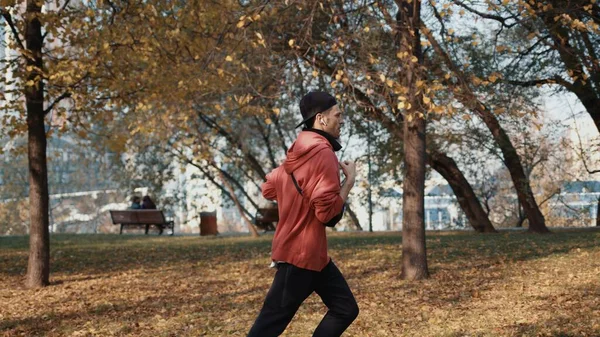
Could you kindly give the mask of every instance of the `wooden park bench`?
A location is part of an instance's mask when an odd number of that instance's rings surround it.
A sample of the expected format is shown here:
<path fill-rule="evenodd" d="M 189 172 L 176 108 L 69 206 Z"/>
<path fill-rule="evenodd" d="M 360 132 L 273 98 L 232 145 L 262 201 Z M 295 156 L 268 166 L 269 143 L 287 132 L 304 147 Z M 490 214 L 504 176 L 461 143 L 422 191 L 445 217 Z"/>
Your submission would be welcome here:
<path fill-rule="evenodd" d="M 257 227 L 266 231 L 275 231 L 275 225 L 273 224 L 279 221 L 278 207 L 271 207 L 269 208 L 258 208 L 255 217 L 255 224 Z"/>
<path fill-rule="evenodd" d="M 136 210 L 110 210 L 111 217 L 113 224 L 120 225 L 120 234 L 122 234 L 123 228 L 125 226 L 137 226 L 135 227 L 145 226 L 145 234 L 148 234 L 149 228 L 152 225 L 156 226 L 159 230 L 159 234 L 160 236 L 165 228 L 170 228 L 172 236 L 174 233 L 174 222 L 166 220 L 162 210 L 146 209 L 138 209 Z"/>

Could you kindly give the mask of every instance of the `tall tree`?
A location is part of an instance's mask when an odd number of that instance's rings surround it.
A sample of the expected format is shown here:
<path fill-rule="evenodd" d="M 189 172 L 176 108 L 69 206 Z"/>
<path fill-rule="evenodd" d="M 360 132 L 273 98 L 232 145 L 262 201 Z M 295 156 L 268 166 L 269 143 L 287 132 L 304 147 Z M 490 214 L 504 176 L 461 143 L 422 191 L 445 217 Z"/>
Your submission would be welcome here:
<path fill-rule="evenodd" d="M 487 1 L 485 5 L 478 1 L 466 0 L 454 0 L 450 2 L 474 17 L 485 22 L 494 33 L 491 40 L 496 50 L 495 58 L 504 81 L 517 86 L 532 87 L 546 85 L 572 93 L 578 98 L 600 131 L 600 46 L 600 3 L 593 0 L 577 0 L 573 1 L 553 0 L 537 0 L 494 3 Z"/>
<path fill-rule="evenodd" d="M 30 251 L 25 284 L 29 287 L 42 287 L 49 284 L 49 224 L 48 209 L 49 203 L 46 158 L 46 137 L 44 117 L 46 113 L 44 109 L 43 54 L 42 50 L 43 46 L 42 26 L 41 19 L 42 7 L 40 3 L 35 1 L 27 1 L 22 16 L 24 31 L 24 41 L 18 31 L 18 25 L 15 21 L 9 9 L 5 7 L 0 8 L 2 16 L 14 35 L 12 36 L 21 53 L 27 56 L 23 65 L 26 69 L 24 91 L 26 111 L 26 119 L 28 142 L 29 198 L 30 202 Z"/>
<path fill-rule="evenodd" d="M 72 97 L 74 89 L 82 86 L 82 82 L 93 70 L 93 63 L 86 62 L 93 54 L 84 49 L 68 48 L 77 31 L 85 30 L 84 7 L 72 5 L 69 0 L 57 1 L 0 1 L 1 22 L 9 29 L 7 48 L 4 59 L 0 61 L 1 79 L 3 89 L 0 122 L 3 130 L 12 139 L 27 135 L 28 150 L 30 233 L 30 251 L 25 284 L 29 287 L 42 287 L 49 284 L 49 214 L 48 177 L 46 139 L 53 130 L 46 130 L 46 119 L 49 114 L 51 120 L 66 120 L 67 104 L 62 104 Z M 67 130 L 67 123 L 62 123 L 58 134 Z"/>
<path fill-rule="evenodd" d="M 393 29 L 396 25 L 395 20 L 389 12 L 396 12 L 396 6 L 388 2 L 343 4 L 335 1 L 316 1 L 308 6 L 303 6 L 292 14 L 279 15 L 266 26 L 268 30 L 259 23 L 251 26 L 266 38 L 268 47 L 284 57 L 301 59 L 305 67 L 312 71 L 312 76 L 329 84 L 347 104 L 354 104 L 361 117 L 371 119 L 384 129 L 402 145 L 404 137 L 404 126 L 400 112 L 406 109 L 400 106 L 398 99 L 408 96 L 399 89 L 403 74 L 394 72 L 397 66 L 398 54 L 394 44 Z M 436 146 L 430 146 L 427 151 L 432 155 L 427 157 L 427 161 L 447 179 L 458 196 L 459 203 L 474 229 L 483 232 L 495 232 L 494 228 L 485 214 L 472 188 L 454 161 L 445 154 L 439 152 Z M 445 113 L 439 105 L 433 114 Z M 444 90 L 437 85 L 426 90 L 436 87 L 439 91 Z M 432 161 L 433 157 L 445 159 Z M 290 5 L 281 10 L 289 10 Z M 306 82 L 310 84 L 310 75 Z M 424 114 L 428 119 L 431 114 Z"/>
<path fill-rule="evenodd" d="M 117 77 L 119 73 L 104 72 L 108 65 L 125 68 L 132 65 L 121 59 L 119 53 L 111 50 L 111 42 L 122 47 L 142 42 L 133 40 L 130 35 L 121 34 L 119 39 L 100 40 L 105 17 L 110 22 L 113 11 L 99 11 L 101 15 L 97 15 L 96 2 L 72 3 L 68 0 L 60 1 L 29 1 L 0 1 L 0 14 L 9 34 L 6 56 L 0 61 L 1 79 L 3 89 L 0 122 L 3 126 L 0 130 L 13 138 L 27 135 L 29 171 L 30 252 L 27 271 L 26 285 L 30 287 L 41 287 L 49 284 L 49 208 L 46 138 L 53 132 L 63 133 L 71 128 L 79 131 L 81 136 L 94 131 L 99 125 L 113 121 L 118 113 L 122 113 L 120 122 L 135 115 L 135 109 L 124 113 L 113 94 L 121 98 L 144 89 L 138 77 L 129 82 Z M 48 130 L 46 118 L 59 123 L 58 127 Z M 123 136 L 114 136 L 112 143 L 119 143 Z M 110 8 L 116 4 L 111 2 L 105 5 Z"/>
<path fill-rule="evenodd" d="M 493 233 L 496 231 L 482 207 L 471 185 L 455 161 L 445 153 L 433 142 L 428 142 L 427 154 L 426 158 L 428 165 L 440 174 L 449 184 L 456 196 L 460 207 L 465 214 L 471 226 L 478 232 Z M 364 110 L 362 116 L 367 118 L 376 120 L 390 135 L 397 144 L 403 144 L 404 138 L 404 131 L 402 118 L 398 118 L 397 120 L 385 113 L 384 109 L 374 99 L 365 93 L 367 90 L 361 90 L 358 86 L 348 82 L 344 87 L 344 91 L 348 93 L 349 99 L 354 100 L 358 106 L 358 110 Z M 333 67 L 329 66 L 325 61 L 313 56 L 311 59 L 312 66 L 333 78 L 337 77 L 336 72 Z M 390 148 L 387 148 L 388 153 L 392 153 L 392 157 L 398 157 Z M 402 159 L 402 151 L 400 151 L 398 160 Z M 390 109 L 394 110 L 393 104 Z M 392 163 L 398 163 L 397 160 Z M 383 145 L 379 142 L 379 146 Z"/>
<path fill-rule="evenodd" d="M 407 106 L 404 116 L 404 134 L 405 178 L 403 188 L 402 267 L 401 278 L 411 280 L 426 279 L 429 275 L 427 263 L 425 233 L 424 210 L 425 168 L 426 148 L 426 118 L 422 110 L 424 105 L 423 98 L 423 88 L 418 84 L 423 83 L 423 71 L 421 67 L 423 63 L 423 54 L 421 48 L 420 34 L 421 18 L 421 1 L 406 1 L 398 1 L 399 8 L 396 16 L 397 26 L 398 52 L 400 56 L 400 67 L 403 79 L 402 86 L 407 89 Z"/>
<path fill-rule="evenodd" d="M 261 42 L 258 36 L 247 37 L 242 27 L 260 19 L 260 8 L 245 17 L 245 6 L 236 1 L 210 2 L 176 2 L 150 1 L 132 4 L 126 1 L 111 1 L 95 8 L 90 19 L 98 29 L 81 30 L 78 41 L 80 46 L 103 54 L 107 59 L 99 64 L 89 82 L 89 92 L 80 92 L 84 99 L 77 108 L 82 111 L 90 109 L 99 113 L 85 116 L 84 121 L 95 126 L 90 132 L 103 134 L 116 150 L 136 152 L 139 145 L 156 145 L 164 151 L 195 167 L 240 207 L 235 193 L 231 193 L 228 184 L 243 192 L 245 183 L 261 180 L 276 157 L 257 150 L 253 147 L 265 148 L 256 128 L 247 128 L 247 121 L 256 122 L 259 129 L 265 127 L 272 113 L 254 103 L 254 99 L 271 92 L 277 72 L 265 62 L 252 62 L 266 56 L 256 51 Z M 251 208 L 257 206 L 252 197 L 246 195 L 250 203 L 250 209 L 243 208 L 240 213 L 243 218 L 252 217 Z M 267 142 L 266 148 L 273 146 L 272 142 Z M 238 163 L 240 169 L 232 170 Z"/>
<path fill-rule="evenodd" d="M 480 117 L 491 133 L 497 145 L 502 151 L 505 163 L 510 173 L 520 203 L 524 210 L 529 222 L 528 230 L 532 232 L 541 233 L 549 232 L 545 224 L 544 217 L 537 204 L 530 184 L 516 150 L 506 132 L 502 127 L 489 104 L 480 99 L 475 88 L 482 82 L 477 76 L 468 76 L 465 72 L 443 47 L 431 33 L 429 29 L 426 29 L 427 40 L 432 45 L 437 58 L 429 62 L 440 78 L 454 76 L 459 80 L 455 81 L 448 80 L 445 82 L 449 89 L 453 91 L 456 98 L 465 108 L 470 110 Z M 438 14 L 439 21 L 443 22 L 442 16 Z M 445 30 L 445 25 L 441 24 L 442 30 Z M 440 67 L 445 64 L 446 69 Z M 496 113 L 502 109 L 498 108 Z M 447 33 L 442 31 L 442 35 Z M 489 77 L 494 78 L 493 74 Z M 450 76 L 443 74 L 451 74 Z"/>
<path fill-rule="evenodd" d="M 117 118 L 128 132 L 143 134 L 166 125 L 168 130 L 194 131 L 191 121 L 197 107 L 217 125 L 235 136 L 246 130 L 233 125 L 230 118 L 223 115 L 224 107 L 231 109 L 233 100 L 238 104 L 241 112 L 248 93 L 267 101 L 281 95 L 288 99 L 295 97 L 297 93 L 274 90 L 266 91 L 262 89 L 268 76 L 272 82 L 271 89 L 287 82 L 272 80 L 281 78 L 279 69 L 288 69 L 302 61 L 298 69 L 314 70 L 299 86 L 312 87 L 322 78 L 320 72 L 327 69 L 314 66 L 321 61 L 338 65 L 328 72 L 328 82 L 335 87 L 343 87 L 347 98 L 354 98 L 357 91 L 373 101 L 368 108 L 380 111 L 384 118 L 390 119 L 401 141 L 404 136 L 402 118 L 397 118 L 399 112 L 406 109 L 397 108 L 401 75 L 392 73 L 396 65 L 396 52 L 386 52 L 385 45 L 393 46 L 393 37 L 384 26 L 395 27 L 396 23 L 372 15 L 365 30 L 380 24 L 383 43 L 377 51 L 379 55 L 388 57 L 378 65 L 378 55 L 368 56 L 369 48 L 360 48 L 355 55 L 348 47 L 355 45 L 353 27 L 361 27 L 365 13 L 372 10 L 383 13 L 378 6 L 394 8 L 391 3 L 371 4 L 345 3 L 326 1 L 255 4 L 251 2 L 245 7 L 229 1 L 222 3 L 220 7 L 208 3 L 196 4 L 190 3 L 174 5 L 153 1 L 134 5 L 111 1 L 104 9 L 107 13 L 99 30 L 89 31 L 89 38 L 81 39 L 97 51 L 107 49 L 117 56 L 111 56 L 111 62 L 104 62 L 105 70 L 96 78 L 113 80 L 114 86 L 93 84 L 99 99 L 95 101 L 109 107 L 104 115 L 96 114 L 94 118 Z M 491 224 L 482 214 L 480 202 L 471 200 L 471 202 L 461 202 L 461 206 L 480 210 L 466 212 L 474 228 L 485 231 L 493 231 Z M 254 108 L 253 114 L 265 122 L 277 123 L 268 104 L 266 109 Z M 450 181 L 456 191 L 471 189 L 466 179 L 455 179 Z M 455 166 L 442 171 L 460 177 L 461 171 Z M 438 165 L 453 165 L 452 160 L 438 161 Z M 458 201 L 473 197 L 475 193 L 466 193 Z M 354 68 L 351 56 L 357 60 L 358 69 Z M 114 111 L 128 111 L 114 117 Z M 386 78 L 382 83 L 376 82 L 382 75 Z M 360 40 L 370 41 L 366 33 Z M 202 27 L 202 33 L 197 30 L 198 21 Z M 246 159 L 250 165 L 253 160 L 245 154 Z M 111 97 L 110 104 L 102 98 Z M 150 114 L 160 111 L 159 116 Z M 359 99 L 356 104 L 365 104 Z M 368 93 L 375 89 L 375 95 Z M 255 168 L 261 165 L 251 164 Z"/>

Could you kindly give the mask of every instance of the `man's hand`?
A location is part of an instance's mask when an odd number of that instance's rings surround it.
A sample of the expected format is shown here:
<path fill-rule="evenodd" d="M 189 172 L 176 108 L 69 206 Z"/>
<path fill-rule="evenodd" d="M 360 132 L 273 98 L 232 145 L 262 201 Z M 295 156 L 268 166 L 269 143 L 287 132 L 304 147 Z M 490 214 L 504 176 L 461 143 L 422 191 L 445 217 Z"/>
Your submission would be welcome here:
<path fill-rule="evenodd" d="M 346 177 L 346 182 L 352 185 L 349 186 L 353 186 L 355 182 L 356 176 L 356 166 L 355 162 L 351 161 L 342 161 L 344 162 L 340 162 L 340 166 L 343 172 Z"/>

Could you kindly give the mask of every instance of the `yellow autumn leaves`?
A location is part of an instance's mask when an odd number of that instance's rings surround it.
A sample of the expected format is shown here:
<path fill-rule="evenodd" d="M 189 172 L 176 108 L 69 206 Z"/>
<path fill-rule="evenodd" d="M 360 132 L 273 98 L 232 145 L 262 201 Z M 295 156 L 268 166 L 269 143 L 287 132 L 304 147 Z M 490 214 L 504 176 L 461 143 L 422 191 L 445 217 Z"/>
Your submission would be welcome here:
<path fill-rule="evenodd" d="M 427 247 L 435 270 L 433 278 L 425 282 L 400 281 L 395 264 L 402 239 L 398 233 L 328 234 L 335 238 L 331 254 L 336 257 L 361 308 L 361 313 L 344 335 L 349 337 L 457 336 L 475 332 L 484 336 L 547 335 L 597 336 L 600 332 L 600 321 L 597 316 L 598 301 L 596 284 L 600 273 L 598 266 L 600 235 L 593 231 L 578 231 L 547 236 L 535 236 L 512 233 L 478 236 L 467 233 L 427 233 Z M 26 240 L 1 237 L 0 246 L 12 248 L 0 250 L 4 273 L 0 281 L 0 297 L 4 299 L 0 314 L 3 318 L 2 332 L 7 335 L 104 336 L 116 335 L 153 336 L 161 335 L 222 337 L 245 335 L 256 317 L 272 278 L 272 272 L 264 267 L 269 258 L 270 236 L 254 239 L 242 237 L 209 239 L 189 236 L 162 237 L 148 236 L 88 235 L 75 241 L 63 234 L 56 234 L 51 258 L 61 260 L 53 275 L 54 285 L 41 291 L 27 291 L 13 285 L 20 282 L 23 256 L 27 254 Z M 285 333 L 289 336 L 302 336 L 313 330 L 327 310 L 317 296 L 311 296 L 301 308 Z M 153 283 L 147 282 L 151 271 Z M 113 291 L 126 287 L 129 291 Z"/>
<path fill-rule="evenodd" d="M 242 28 L 246 25 L 252 22 L 260 20 L 261 16 L 259 13 L 257 13 L 253 15 L 244 15 L 239 18 L 239 21 L 236 26 L 238 27 L 236 28 Z"/>

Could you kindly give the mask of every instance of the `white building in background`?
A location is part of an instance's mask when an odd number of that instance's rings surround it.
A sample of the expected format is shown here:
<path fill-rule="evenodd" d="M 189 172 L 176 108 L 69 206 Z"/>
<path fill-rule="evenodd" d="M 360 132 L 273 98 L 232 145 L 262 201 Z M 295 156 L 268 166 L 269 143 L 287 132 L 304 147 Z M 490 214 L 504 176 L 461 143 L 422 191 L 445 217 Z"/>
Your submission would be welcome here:
<path fill-rule="evenodd" d="M 598 213 L 598 205 L 600 198 L 600 181 L 564 181 L 560 193 L 552 197 L 549 202 L 549 212 L 546 216 L 549 227 L 565 227 L 575 226 L 582 227 L 595 226 Z M 472 229 L 466 217 L 462 211 L 449 185 L 441 184 L 428 189 L 425 196 L 425 224 L 426 230 L 450 230 L 463 229 L 468 230 Z M 378 205 L 374 206 L 373 215 L 373 231 L 402 230 L 402 194 L 400 190 L 390 189 L 385 192 Z M 368 209 L 362 205 L 355 205 L 355 211 L 364 230 L 368 230 Z M 517 195 L 508 195 L 517 204 Z"/>
<path fill-rule="evenodd" d="M 564 183 L 561 189 L 561 193 L 552 198 L 550 202 L 551 215 L 558 219 L 559 225 L 564 226 L 596 226 L 596 222 L 598 213 L 598 205 L 600 198 L 600 181 L 572 181 Z"/>

